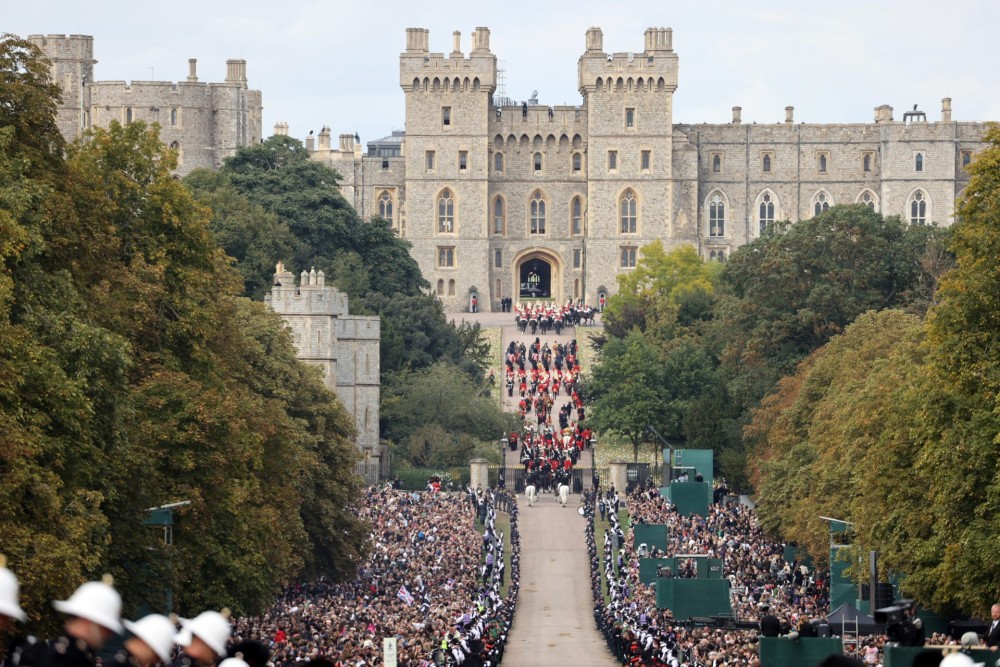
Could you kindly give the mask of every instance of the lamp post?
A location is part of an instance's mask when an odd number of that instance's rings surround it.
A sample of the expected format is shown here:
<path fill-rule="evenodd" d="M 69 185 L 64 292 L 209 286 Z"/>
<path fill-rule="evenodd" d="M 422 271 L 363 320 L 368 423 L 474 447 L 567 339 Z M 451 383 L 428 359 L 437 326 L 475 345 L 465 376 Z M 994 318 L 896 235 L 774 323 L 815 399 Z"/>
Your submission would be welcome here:
<path fill-rule="evenodd" d="M 501 488 L 505 488 L 505 468 L 506 470 L 505 461 L 506 451 L 509 441 L 507 437 L 502 437 L 499 442 L 499 449 L 500 457 L 498 473 L 498 486 Z"/>

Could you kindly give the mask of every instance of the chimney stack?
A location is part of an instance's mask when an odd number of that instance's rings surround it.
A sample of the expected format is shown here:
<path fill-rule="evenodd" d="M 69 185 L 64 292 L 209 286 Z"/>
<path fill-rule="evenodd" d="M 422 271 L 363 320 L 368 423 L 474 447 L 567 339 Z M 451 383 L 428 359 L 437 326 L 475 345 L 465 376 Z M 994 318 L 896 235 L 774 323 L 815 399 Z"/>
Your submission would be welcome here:
<path fill-rule="evenodd" d="M 943 123 L 948 123 L 952 122 L 952 101 L 950 97 L 942 98 L 942 115 L 941 119 Z"/>
<path fill-rule="evenodd" d="M 490 51 L 490 31 L 488 27 L 476 27 L 473 38 L 472 53 L 481 54 L 488 54 Z"/>
<path fill-rule="evenodd" d="M 454 57 L 456 56 L 460 57 L 462 55 L 461 48 L 461 33 L 458 31 L 454 31 L 453 36 L 453 51 L 451 55 Z"/>
<path fill-rule="evenodd" d="M 740 106 L 734 106 L 732 109 L 732 124 L 741 124 L 741 112 L 742 110 Z"/>
<path fill-rule="evenodd" d="M 231 59 L 227 61 L 227 71 L 226 82 L 231 83 L 239 83 L 246 84 L 247 80 L 246 75 L 246 60 L 242 59 Z"/>
<path fill-rule="evenodd" d="M 198 82 L 197 71 L 197 59 L 192 58 L 188 60 L 189 68 L 189 72 L 187 78 L 188 82 Z"/>
<path fill-rule="evenodd" d="M 794 122 L 794 106 L 785 106 L 785 122 L 790 124 Z"/>
<path fill-rule="evenodd" d="M 406 28 L 407 38 L 406 50 L 409 52 L 427 53 L 429 49 L 429 30 L 421 28 Z"/>
<path fill-rule="evenodd" d="M 588 53 L 603 53 L 603 33 L 599 27 L 590 27 L 586 33 L 586 49 Z"/>

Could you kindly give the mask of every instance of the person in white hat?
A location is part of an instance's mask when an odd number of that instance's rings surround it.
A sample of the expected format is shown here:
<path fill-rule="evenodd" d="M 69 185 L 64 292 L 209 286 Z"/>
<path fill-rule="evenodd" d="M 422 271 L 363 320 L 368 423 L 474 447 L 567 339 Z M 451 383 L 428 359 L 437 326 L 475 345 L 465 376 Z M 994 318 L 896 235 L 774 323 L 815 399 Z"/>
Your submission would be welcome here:
<path fill-rule="evenodd" d="M 213 664 L 220 658 L 226 655 L 226 649 L 231 633 L 231 627 L 228 620 L 229 612 L 225 608 L 222 613 L 213 611 L 205 611 L 193 619 L 181 620 L 182 631 L 174 636 L 174 641 L 182 648 L 183 654 L 173 663 L 175 667 L 205 667 Z"/>
<path fill-rule="evenodd" d="M 108 574 L 102 580 L 84 583 L 66 601 L 54 601 L 53 605 L 56 610 L 68 616 L 61 636 L 51 642 L 42 660 L 43 667 L 85 667 L 95 664 L 95 653 L 113 636 L 124 631 L 120 621 L 121 598 L 112 586 L 113 580 Z"/>
<path fill-rule="evenodd" d="M 23 622 L 27 621 L 27 616 L 20 606 L 19 585 L 17 578 L 6 566 L 6 557 L 0 554 L 0 632 L 5 630 L 9 627 L 11 619 Z"/>
<path fill-rule="evenodd" d="M 124 620 L 123 625 L 133 635 L 124 642 L 124 648 L 130 658 L 129 662 L 137 667 L 151 667 L 158 663 L 169 664 L 176 630 L 175 624 L 167 617 L 157 614 L 150 614 L 135 622 Z"/>

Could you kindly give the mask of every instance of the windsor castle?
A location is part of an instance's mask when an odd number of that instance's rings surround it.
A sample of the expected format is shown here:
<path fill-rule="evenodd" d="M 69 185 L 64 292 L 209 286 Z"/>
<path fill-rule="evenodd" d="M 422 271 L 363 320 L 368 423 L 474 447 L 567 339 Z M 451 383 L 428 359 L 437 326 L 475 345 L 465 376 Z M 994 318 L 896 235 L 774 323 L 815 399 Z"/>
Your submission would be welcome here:
<path fill-rule="evenodd" d="M 430 52 L 429 31 L 411 27 L 400 59 L 399 82 L 405 97 L 405 130 L 369 143 L 365 152 L 355 134 L 340 134 L 335 145 L 329 127 L 305 141 L 312 157 L 341 173 L 343 193 L 364 218 L 381 214 L 408 241 L 426 279 L 450 311 L 467 310 L 474 295 L 482 309 L 498 310 L 501 298 L 595 302 L 616 290 L 616 276 L 635 268 L 641 246 L 659 240 L 668 248 L 691 243 L 707 259 L 722 260 L 774 221 L 806 219 L 836 204 L 862 204 L 914 224 L 950 225 L 955 201 L 968 181 L 965 167 L 982 144 L 985 123 L 952 121 L 951 99 L 943 98 L 938 119 L 914 109 L 897 118 L 892 106 L 877 106 L 872 123 L 822 124 L 795 122 L 793 107 L 786 107 L 784 123 L 743 123 L 737 106 L 729 124 L 675 124 L 672 99 L 679 82 L 679 62 L 668 27 L 646 29 L 642 52 L 605 52 L 601 29 L 589 28 L 578 64 L 579 106 L 544 106 L 533 100 L 517 104 L 498 95 L 498 67 L 487 27 L 474 30 L 468 54 L 456 32 L 450 54 Z M 197 167 L 216 167 L 239 147 L 261 139 L 261 93 L 248 89 L 245 60 L 229 60 L 224 83 L 200 83 L 193 60 L 186 82 L 96 82 L 90 36 L 31 37 L 53 60 L 53 76 L 65 91 L 59 126 L 69 138 L 88 126 L 141 119 L 160 123 L 164 141 L 179 151 L 181 174 Z M 289 126 L 278 122 L 274 133 L 287 135 Z"/>

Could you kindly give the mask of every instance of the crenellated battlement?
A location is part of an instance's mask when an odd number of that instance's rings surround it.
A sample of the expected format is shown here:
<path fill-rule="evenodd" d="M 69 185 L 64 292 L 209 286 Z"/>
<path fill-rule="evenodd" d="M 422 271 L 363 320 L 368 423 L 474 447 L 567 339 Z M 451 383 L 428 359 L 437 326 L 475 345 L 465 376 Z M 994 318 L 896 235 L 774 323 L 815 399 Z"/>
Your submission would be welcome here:
<path fill-rule="evenodd" d="M 579 60 L 579 89 L 582 95 L 597 92 L 671 92 L 676 91 L 678 80 L 678 57 L 672 48 L 672 30 L 668 28 L 647 28 L 644 38 L 644 51 L 640 53 L 628 52 L 604 53 L 603 48 L 603 36 L 599 28 L 589 28 L 586 37 L 586 50 Z"/>
<path fill-rule="evenodd" d="M 400 55 L 400 84 L 405 92 L 488 92 L 491 96 L 496 87 L 496 59 L 489 49 L 489 28 L 479 27 L 472 34 L 472 49 L 467 56 L 461 50 L 461 33 L 456 31 L 453 35 L 453 49 L 449 54 L 429 52 L 429 30 L 421 28 L 407 28 L 406 50 Z"/>
<path fill-rule="evenodd" d="M 587 111 L 585 107 L 569 106 L 546 106 L 506 105 L 501 107 L 494 107 L 490 118 L 489 127 L 490 133 L 513 134 L 520 135 L 524 133 L 552 133 L 567 132 L 574 133 L 585 132 L 587 125 Z"/>

